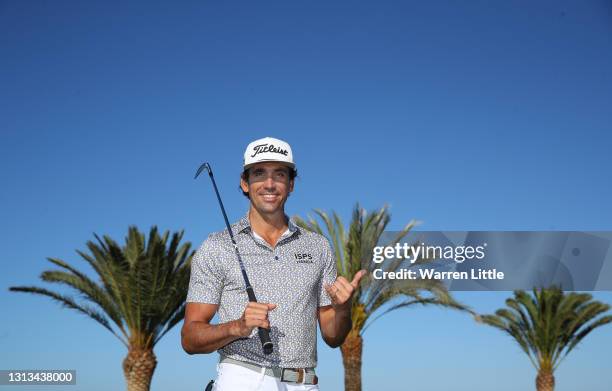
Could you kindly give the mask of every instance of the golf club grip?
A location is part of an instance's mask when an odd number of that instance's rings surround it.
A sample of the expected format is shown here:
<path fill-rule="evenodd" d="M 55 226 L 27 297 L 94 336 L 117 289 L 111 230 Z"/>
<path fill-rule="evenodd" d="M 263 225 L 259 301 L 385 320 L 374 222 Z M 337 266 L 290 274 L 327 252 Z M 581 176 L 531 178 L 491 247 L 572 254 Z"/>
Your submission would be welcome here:
<path fill-rule="evenodd" d="M 261 327 L 258 328 L 258 333 L 261 341 L 264 354 L 268 355 L 272 353 L 273 349 L 273 344 L 270 339 L 269 330 Z"/>
<path fill-rule="evenodd" d="M 269 330 L 258 326 L 258 332 L 262 345 L 263 350 L 265 355 L 271 354 L 273 350 L 273 344 L 269 334 Z M 246 289 L 248 297 L 250 302 L 257 302 L 256 297 L 252 288 L 249 283 Z M 247 280 L 248 282 L 248 277 Z"/>

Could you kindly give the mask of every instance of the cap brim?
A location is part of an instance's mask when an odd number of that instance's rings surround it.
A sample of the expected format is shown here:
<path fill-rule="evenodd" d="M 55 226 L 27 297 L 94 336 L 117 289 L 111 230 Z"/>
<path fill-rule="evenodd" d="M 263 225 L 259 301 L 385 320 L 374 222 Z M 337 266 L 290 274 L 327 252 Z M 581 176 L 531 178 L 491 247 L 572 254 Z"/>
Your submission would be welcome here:
<path fill-rule="evenodd" d="M 271 159 L 264 159 L 266 160 L 261 160 L 257 162 L 251 163 L 243 166 L 243 169 L 247 169 L 252 167 L 260 163 L 275 162 L 286 166 L 294 169 L 295 168 L 295 164 L 290 162 L 282 161 Z"/>

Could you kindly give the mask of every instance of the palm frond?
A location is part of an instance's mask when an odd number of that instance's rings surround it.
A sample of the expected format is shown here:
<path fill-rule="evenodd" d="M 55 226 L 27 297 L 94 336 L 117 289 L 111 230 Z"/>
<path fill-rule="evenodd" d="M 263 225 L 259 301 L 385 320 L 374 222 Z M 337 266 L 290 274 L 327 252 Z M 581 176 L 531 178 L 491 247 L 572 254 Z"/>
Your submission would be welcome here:
<path fill-rule="evenodd" d="M 78 292 L 83 298 L 99 307 L 118 328 L 123 338 L 112 328 L 106 316 L 95 308 L 76 302 L 73 298 L 43 288 L 33 287 L 14 287 L 10 290 L 45 295 L 63 303 L 66 307 L 74 309 L 91 317 L 110 331 L 125 344 L 151 347 L 184 317 L 184 307 L 189 283 L 191 260 L 194 254 L 188 242 L 181 244 L 183 231 L 171 234 L 167 231 L 160 233 L 154 225 L 146 236 L 134 226 L 130 226 L 123 247 L 109 237 L 94 235 L 96 241 L 87 241 L 88 252 L 76 250 L 82 259 L 91 266 L 100 279 L 99 285 L 82 272 L 60 259 L 48 258 L 50 262 L 64 270 L 45 270 L 41 275 L 41 279 L 46 282 L 66 285 Z"/>
<path fill-rule="evenodd" d="M 480 317 L 484 323 L 502 330 L 515 339 L 537 369 L 554 371 L 573 349 L 589 334 L 595 329 L 612 322 L 612 316 L 603 314 L 610 309 L 609 305 L 593 300 L 591 295 L 584 293 L 565 293 L 558 287 L 554 286 L 547 288 L 533 289 L 531 294 L 521 291 L 514 291 L 514 297 L 506 300 L 507 309 L 498 309 L 494 315 L 485 315 Z"/>
<path fill-rule="evenodd" d="M 390 221 L 391 216 L 386 205 L 375 211 L 368 212 L 357 203 L 352 209 L 351 218 L 347 230 L 335 211 L 330 214 L 318 209 L 314 211 L 324 227 L 325 232 L 318 221 L 308 215 L 308 222 L 298 217 L 294 217 L 297 224 L 301 227 L 326 236 L 333 248 L 337 264 L 338 274 L 350 280 L 361 269 L 368 271 L 354 294 L 352 309 L 353 330 L 360 333 L 375 320 L 391 311 L 417 304 L 434 304 L 469 311 L 468 308 L 454 300 L 440 281 L 420 280 L 422 281 L 402 280 L 385 281 L 373 279 L 370 275 L 376 267 L 388 271 L 396 271 L 406 263 L 401 259 L 388 260 L 378 265 L 371 261 L 375 246 L 394 246 L 402 241 L 417 224 L 415 220 L 411 221 L 385 243 L 381 243 L 385 237 L 384 233 Z M 388 308 L 370 322 L 369 318 L 388 304 Z M 421 257 L 411 267 L 430 261 Z M 404 301 L 393 304 L 394 298 L 404 297 Z M 420 294 L 427 293 L 425 297 Z"/>
<path fill-rule="evenodd" d="M 10 287 L 9 290 L 16 292 L 24 292 L 47 296 L 62 304 L 64 307 L 73 309 L 84 314 L 93 319 L 100 324 L 118 338 L 123 344 L 127 346 L 127 342 L 113 330 L 105 316 L 97 310 L 86 305 L 77 303 L 72 297 L 60 294 L 43 288 L 32 286 L 18 286 L 16 287 Z"/>
<path fill-rule="evenodd" d="M 424 305 L 429 304 L 469 312 L 476 315 L 469 307 L 456 301 L 450 294 L 441 281 L 433 279 L 416 279 L 414 280 L 393 280 L 393 283 L 386 284 L 389 287 L 382 291 L 370 308 L 368 313 L 373 314 L 380 308 L 388 304 L 382 312 L 366 324 L 363 331 L 371 325 L 375 321 L 388 313 L 399 309 L 403 309 L 417 304 Z M 390 304 L 395 297 L 404 297 L 404 300 L 394 304 Z M 427 293 L 428 295 L 424 297 L 422 293 Z"/>

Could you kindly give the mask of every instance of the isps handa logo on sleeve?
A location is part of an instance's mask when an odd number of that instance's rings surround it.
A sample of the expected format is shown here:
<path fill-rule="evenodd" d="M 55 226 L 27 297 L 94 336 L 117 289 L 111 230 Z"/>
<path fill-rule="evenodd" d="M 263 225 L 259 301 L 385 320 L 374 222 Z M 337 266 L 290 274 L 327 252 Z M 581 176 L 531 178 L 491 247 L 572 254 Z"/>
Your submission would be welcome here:
<path fill-rule="evenodd" d="M 313 257 L 312 254 L 308 253 L 295 253 L 294 256 L 296 260 L 296 263 L 306 263 L 310 264 L 314 263 Z"/>

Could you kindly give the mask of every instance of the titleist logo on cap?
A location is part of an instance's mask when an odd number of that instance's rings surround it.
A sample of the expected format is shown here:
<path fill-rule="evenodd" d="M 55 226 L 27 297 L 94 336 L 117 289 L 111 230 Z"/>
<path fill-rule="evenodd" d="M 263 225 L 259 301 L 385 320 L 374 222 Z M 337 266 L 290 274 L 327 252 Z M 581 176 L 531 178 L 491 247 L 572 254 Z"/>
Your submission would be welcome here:
<path fill-rule="evenodd" d="M 276 147 L 272 144 L 261 144 L 253 147 L 254 152 L 251 156 L 251 158 L 261 153 L 264 153 L 269 152 L 281 154 L 285 156 L 289 155 L 288 154 L 288 151 L 279 147 Z"/>
<path fill-rule="evenodd" d="M 294 168 L 295 166 L 293 159 L 293 155 L 291 147 L 288 143 L 282 140 L 270 137 L 266 137 L 250 142 L 244 152 L 244 162 L 243 167 L 248 168 L 260 162 L 279 162 Z"/>

